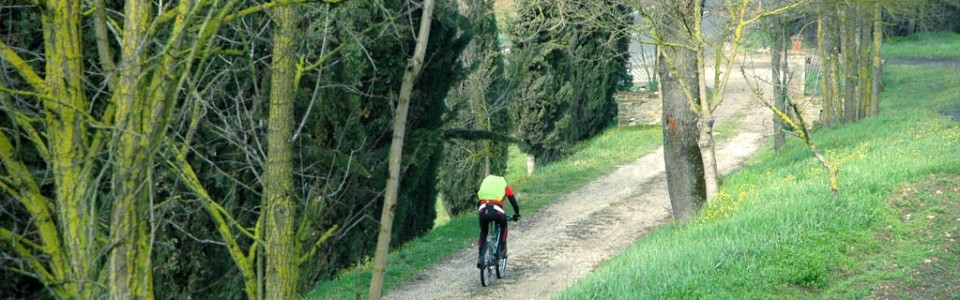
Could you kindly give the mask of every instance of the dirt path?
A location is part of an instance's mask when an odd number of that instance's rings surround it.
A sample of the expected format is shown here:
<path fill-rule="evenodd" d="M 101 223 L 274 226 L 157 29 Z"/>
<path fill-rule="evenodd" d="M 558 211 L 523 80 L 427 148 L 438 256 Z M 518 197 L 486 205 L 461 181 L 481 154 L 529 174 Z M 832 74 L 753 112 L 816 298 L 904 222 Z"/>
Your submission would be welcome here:
<path fill-rule="evenodd" d="M 563 290 L 603 263 L 607 259 L 620 252 L 644 234 L 671 219 L 665 175 L 662 147 L 627 165 L 623 165 L 611 174 L 567 195 L 559 202 L 541 209 L 537 214 L 526 217 L 520 224 L 512 223 L 510 229 L 510 257 L 507 277 L 494 282 L 491 287 L 480 287 L 479 272 L 475 267 L 477 252 L 475 246 L 461 251 L 445 261 L 417 275 L 416 280 L 392 289 L 386 299 L 545 299 Z M 721 174 L 737 169 L 761 145 L 763 137 L 772 133 L 770 117 L 771 113 L 758 104 L 746 82 L 738 72 L 732 75 L 723 103 L 716 112 L 718 127 L 725 122 L 738 122 L 740 132 L 733 137 L 719 143 L 717 157 Z M 755 74 L 769 76 L 769 69 L 754 69 Z M 519 200 L 523 199 L 522 191 L 518 191 Z"/>

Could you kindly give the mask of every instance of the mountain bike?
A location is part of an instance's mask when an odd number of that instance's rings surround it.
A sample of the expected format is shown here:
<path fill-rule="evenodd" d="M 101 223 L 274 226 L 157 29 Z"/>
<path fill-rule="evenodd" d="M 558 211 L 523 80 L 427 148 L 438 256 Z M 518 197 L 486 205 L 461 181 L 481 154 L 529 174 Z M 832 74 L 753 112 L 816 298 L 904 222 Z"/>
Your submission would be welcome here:
<path fill-rule="evenodd" d="M 502 278 L 506 275 L 507 265 L 507 251 L 506 247 L 501 247 L 501 242 L 502 227 L 496 222 L 490 222 L 489 226 L 494 226 L 492 234 L 487 236 L 486 248 L 483 252 L 485 265 L 480 269 L 481 285 L 485 287 L 492 283 L 494 272 L 497 279 Z"/>

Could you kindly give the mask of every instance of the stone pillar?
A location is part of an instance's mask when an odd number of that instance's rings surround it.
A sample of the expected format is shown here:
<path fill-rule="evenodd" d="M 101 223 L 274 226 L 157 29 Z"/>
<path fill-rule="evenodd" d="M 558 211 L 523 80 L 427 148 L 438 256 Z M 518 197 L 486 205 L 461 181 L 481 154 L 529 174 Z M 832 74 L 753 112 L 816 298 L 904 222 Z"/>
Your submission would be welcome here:
<path fill-rule="evenodd" d="M 791 39 L 791 44 L 792 46 L 790 50 L 790 53 L 801 53 L 802 51 L 803 38 L 802 35 L 797 35 L 791 36 L 790 41 Z"/>
<path fill-rule="evenodd" d="M 806 57 L 802 50 L 803 38 L 800 34 L 790 37 L 792 47 L 788 52 L 787 64 L 789 81 L 787 86 L 788 98 L 795 100 L 801 100 L 804 95 L 805 81 Z"/>
<path fill-rule="evenodd" d="M 806 55 L 801 52 L 793 52 L 791 51 L 787 58 L 788 77 L 789 79 L 787 86 L 788 97 L 796 101 L 799 101 L 803 99 L 805 94 L 805 81 L 806 59 Z"/>

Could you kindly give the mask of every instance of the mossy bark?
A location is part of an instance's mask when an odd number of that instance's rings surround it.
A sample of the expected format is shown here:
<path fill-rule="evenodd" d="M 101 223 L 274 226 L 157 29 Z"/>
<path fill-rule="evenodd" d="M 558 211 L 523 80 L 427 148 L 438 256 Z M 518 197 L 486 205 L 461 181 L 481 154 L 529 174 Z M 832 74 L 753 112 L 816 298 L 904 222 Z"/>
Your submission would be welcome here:
<path fill-rule="evenodd" d="M 116 91 L 114 95 L 116 130 L 112 140 L 117 141 L 112 186 L 114 196 L 110 226 L 110 240 L 113 247 L 110 252 L 108 285 L 110 297 L 114 299 L 153 299 L 151 252 L 152 242 L 149 229 L 151 204 L 150 199 L 152 158 L 149 139 L 155 127 L 151 112 L 154 107 L 148 104 L 147 97 L 143 91 L 143 65 L 146 54 L 144 47 L 148 27 L 151 21 L 151 2 L 135 0 L 127 0 L 125 7 L 124 35 L 121 41 L 122 62 Z"/>
<path fill-rule="evenodd" d="M 873 75 L 871 79 L 872 83 L 871 85 L 870 116 L 874 116 L 879 114 L 879 93 L 881 90 L 882 80 L 882 63 L 881 59 L 882 41 L 883 30 L 882 7 L 881 3 L 877 1 L 872 9 L 873 19 L 873 36 L 872 71 Z"/>
<path fill-rule="evenodd" d="M 298 255 L 294 251 L 294 227 L 296 223 L 293 183 L 293 158 L 291 137 L 293 132 L 293 105 L 296 94 L 296 51 L 298 38 L 298 25 L 300 17 L 295 6 L 280 6 L 274 8 L 271 15 L 274 23 L 272 60 L 271 87 L 267 135 L 268 143 L 266 170 L 264 176 L 262 215 L 264 222 L 265 260 L 264 299 L 293 299 L 297 297 L 297 283 L 299 278 Z"/>
<path fill-rule="evenodd" d="M 83 73 L 80 33 L 81 7 L 79 1 L 53 0 L 45 2 L 46 8 L 43 15 L 46 64 L 45 75 L 45 94 L 51 98 L 45 102 L 48 142 L 51 151 L 50 156 L 54 179 L 56 208 L 62 243 L 54 243 L 67 261 L 63 263 L 53 261 L 53 269 L 63 283 L 63 289 L 70 298 L 89 296 L 91 285 L 82 283 L 93 281 L 87 276 L 92 273 L 88 258 L 92 255 L 93 231 L 96 225 L 88 199 L 90 190 L 90 173 L 84 169 L 84 160 L 86 152 L 85 141 L 87 129 L 86 122 L 83 118 L 84 111 L 78 109 L 88 106 L 82 83 Z"/>

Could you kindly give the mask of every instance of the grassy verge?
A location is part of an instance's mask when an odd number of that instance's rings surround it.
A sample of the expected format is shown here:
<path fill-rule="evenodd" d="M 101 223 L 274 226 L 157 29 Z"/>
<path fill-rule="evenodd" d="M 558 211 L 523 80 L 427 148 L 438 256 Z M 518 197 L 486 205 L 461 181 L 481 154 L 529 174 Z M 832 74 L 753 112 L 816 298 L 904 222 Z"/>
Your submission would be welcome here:
<path fill-rule="evenodd" d="M 593 139 L 573 146 L 569 151 L 570 155 L 558 162 L 540 168 L 530 176 L 526 176 L 525 159 L 517 149 L 511 149 L 511 159 L 506 177 L 516 192 L 525 215 L 532 215 L 542 207 L 558 200 L 564 195 L 594 180 L 610 173 L 620 165 L 630 162 L 662 144 L 662 132 L 659 127 L 630 127 L 612 129 Z M 385 286 L 388 290 L 399 283 L 411 279 L 418 272 L 448 257 L 455 252 L 475 243 L 477 233 L 476 216 L 471 214 L 450 216 L 444 225 L 438 226 L 425 236 L 408 243 L 398 250 L 391 252 Z M 341 299 L 366 298 L 371 272 L 370 266 L 364 266 L 343 273 L 338 279 L 320 284 L 311 292 L 306 295 L 306 299 Z"/>
<path fill-rule="evenodd" d="M 887 203 L 894 213 L 890 215 L 889 226 L 875 232 L 875 242 L 863 246 L 869 246 L 869 250 L 856 257 L 856 269 L 838 270 L 850 275 L 832 285 L 821 295 L 825 298 L 840 299 L 950 299 L 960 294 L 960 244 L 956 241 L 960 233 L 960 174 L 934 174 L 916 182 L 902 185 L 892 191 Z"/>
<path fill-rule="evenodd" d="M 936 32 L 934 33 L 919 33 L 908 36 L 891 38 L 891 41 L 883 46 L 882 52 L 885 58 L 917 57 L 942 58 L 960 58 L 960 33 L 946 32 Z"/>
<path fill-rule="evenodd" d="M 923 67 L 890 67 L 886 78 L 887 90 L 881 96 L 881 116 L 838 128 L 814 133 L 816 143 L 840 169 L 841 193 L 836 197 L 829 192 L 825 171 L 799 141 L 794 139 L 780 152 L 765 150 L 757 155 L 746 169 L 726 178 L 719 199 L 708 205 L 698 221 L 682 226 L 668 225 L 651 233 L 558 296 L 559 299 L 682 299 L 885 298 L 883 291 L 920 297 L 956 294 L 958 261 L 956 237 L 958 220 L 956 180 L 960 173 L 960 126 L 939 112 L 960 110 L 960 72 L 950 69 Z M 950 194 L 936 203 L 918 193 L 900 200 L 900 192 L 913 185 Z M 924 286 L 921 277 L 953 283 L 940 290 L 925 294 L 902 292 Z M 930 220 L 947 220 L 941 225 L 927 225 Z M 937 177 L 951 178 L 944 182 L 930 180 Z M 904 218 L 905 212 L 913 215 L 911 221 Z"/>

